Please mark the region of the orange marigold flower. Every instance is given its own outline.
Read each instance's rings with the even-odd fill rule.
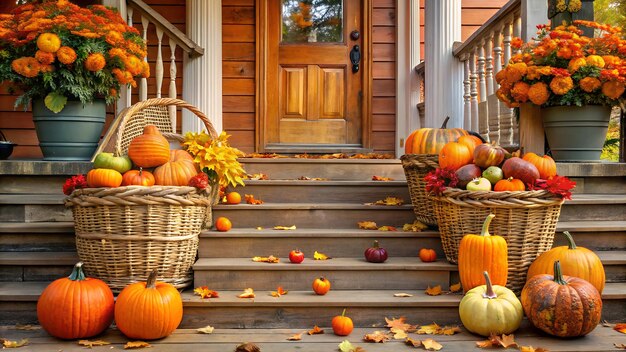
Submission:
[[[530,86],[526,83],[521,81],[517,81],[519,82],[516,82],[511,90],[511,95],[517,102],[521,102],[523,103],[527,102],[528,98],[528,93]]]
[[[118,97],[118,91],[114,88],[110,88],[109,91],[109,96],[116,97]]]
[[[526,63],[520,62],[518,63],[513,63],[506,66],[506,80],[511,83],[514,83],[520,80],[527,72],[527,67]]]
[[[612,66],[619,65],[621,60],[619,59],[621,58],[611,55],[603,55],[602,58],[605,64],[605,68],[607,66]]]
[[[22,57],[13,61],[11,66],[14,71],[23,76],[29,78],[35,77],[39,74],[41,66],[38,60],[33,57]]]
[[[594,77],[583,77],[579,82],[579,84],[582,90],[586,92],[590,93],[594,91],[599,88],[600,88],[601,84],[600,80]]]
[[[54,62],[55,58],[54,53],[46,52],[39,50],[35,53],[35,58],[43,65],[48,65]]]
[[[515,49],[519,49],[521,48],[523,44],[523,40],[519,37],[514,37],[511,41],[510,45]]]
[[[95,72],[102,70],[105,66],[106,65],[106,61],[104,57],[101,53],[91,53],[87,58],[84,63],[86,69],[90,71]]]
[[[75,51],[71,48],[66,46],[60,47],[56,54],[59,61],[60,62],[67,65],[74,63],[77,57],[77,55]]]
[[[578,71],[579,68],[587,65],[585,58],[579,57],[577,58],[571,59],[568,65],[568,67],[569,71],[573,73],[577,71]]]
[[[142,78],[146,78],[150,77],[150,67],[148,62],[147,61],[143,61],[142,64],[143,68],[142,69],[141,76]]]
[[[569,77],[570,75],[569,71],[566,69],[551,67],[550,68],[551,74],[557,76],[565,77]]]
[[[123,60],[127,57],[126,53],[123,49],[119,48],[111,48],[108,53],[110,57],[118,57],[122,59]]]
[[[559,95],[563,95],[570,91],[573,87],[574,86],[573,81],[570,76],[555,76],[550,83],[550,88],[555,94]]]
[[[613,81],[608,81],[610,82],[605,82],[602,86],[602,93],[608,97],[612,99],[617,99],[623,94],[626,89],[626,88],[623,82]]]
[[[572,50],[568,47],[561,47],[557,52],[557,57],[565,59],[571,59],[572,55]]]
[[[506,79],[506,71],[507,70],[503,69],[499,71],[498,71],[495,76],[496,82],[500,84]]]
[[[61,46],[61,40],[56,34],[52,33],[43,33],[38,36],[37,42],[37,46],[39,50],[46,52],[53,53],[57,51]]]
[[[547,101],[549,97],[548,85],[542,82],[538,82],[530,86],[528,93],[528,98],[533,104],[538,105],[542,105]]]
[[[124,40],[123,36],[120,32],[114,31],[109,31],[106,35],[105,39],[107,43],[112,44],[110,45],[115,45],[118,43],[122,42]]]
[[[53,72],[55,69],[54,65],[50,64],[46,64],[48,65],[41,65],[40,68],[40,72],[44,73],[49,72]]]
[[[132,74],[132,76],[136,76],[143,72],[143,68],[142,61],[135,56],[133,55],[129,55],[124,62],[124,63],[126,70]]]
[[[600,67],[598,68],[603,68],[605,65],[605,63],[602,57],[597,55],[591,55],[586,58],[586,60],[587,64],[593,66]]]

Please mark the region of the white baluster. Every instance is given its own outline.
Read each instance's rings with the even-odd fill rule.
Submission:
[[[171,58],[170,67],[170,75],[169,98],[177,98],[176,80],[176,76],[177,72],[175,58],[176,60],[175,52],[177,45],[175,41],[170,38],[169,43],[171,53],[170,60]],[[172,123],[173,131],[176,131],[176,106],[172,105],[169,108],[169,112]]]
[[[147,82],[147,78],[143,77],[140,79],[139,96],[139,101],[143,101],[147,100],[148,92]],[[142,15],[141,19],[143,31],[143,38],[147,46],[147,32],[149,24],[149,19]],[[146,62],[148,61],[147,57],[147,53],[144,59],[145,63]]]
[[[486,91],[485,62],[485,58],[484,41],[481,41],[476,48],[477,54],[478,73],[479,81],[479,96],[478,98],[480,102],[486,101],[486,95],[487,97]]]
[[[513,23],[513,36],[516,37],[521,38],[522,33],[522,20],[520,16],[519,18],[519,14],[514,15],[516,16]],[[522,51],[519,49],[517,49],[513,52],[516,54]]]
[[[494,32],[493,52],[494,54],[494,72],[495,72],[492,83],[494,92],[498,90],[499,86],[495,79],[495,75],[502,69],[502,37],[501,39],[502,33],[502,28],[497,28]]]
[[[163,63],[162,50],[162,45],[163,31],[158,26],[156,29],[157,40],[158,38],[157,57],[155,67],[156,92],[156,97],[161,99],[161,95],[164,71]]]
[[[484,47],[485,57],[485,71],[486,93],[487,96],[494,94],[493,83],[494,74],[493,73],[494,68],[493,65],[493,56],[492,49],[493,37],[491,32],[486,38]]]
[[[132,103],[132,87],[128,86],[126,90],[126,107],[128,107],[133,104]],[[133,25],[133,11],[132,7],[128,7],[127,10],[127,21],[128,25],[132,27]]]
[[[470,67],[470,91],[471,113],[471,126],[470,126],[472,130],[478,130],[478,94],[478,76],[476,68],[476,55],[474,49],[470,55],[469,65]]]
[[[462,54],[461,61],[463,62],[464,72],[464,78],[463,82],[464,92],[463,96],[464,104],[464,123],[463,125],[465,129],[471,129],[471,108],[470,75],[470,54]]]
[[[512,23],[512,19],[507,19],[504,26],[503,46],[504,56],[504,66],[508,65],[509,61],[511,57],[511,42],[512,38],[511,35],[512,27],[511,29]]]

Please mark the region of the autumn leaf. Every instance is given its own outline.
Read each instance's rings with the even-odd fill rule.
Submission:
[[[275,153],[250,153],[243,156],[246,158],[286,158],[287,156],[280,155]]]
[[[296,334],[295,334],[287,338],[287,340],[292,341],[298,341],[302,339],[302,336],[303,332],[300,333]]]
[[[326,178],[322,178],[316,177],[313,178],[305,176],[302,176],[297,179],[297,180],[314,181],[327,181],[330,179]]]
[[[214,329],[214,327],[208,325],[204,327],[196,329],[197,332],[205,334],[209,334],[213,333]]]
[[[429,338],[429,339],[422,340],[422,344],[426,350],[438,351],[442,349],[444,347],[443,346],[434,340]]]
[[[440,285],[438,285],[431,288],[429,285],[428,287],[425,291],[426,294],[432,296],[442,295],[442,290]]]
[[[79,340],[78,343],[78,345],[85,346],[89,348],[91,348],[95,346],[101,346],[108,345],[111,343],[106,341],[100,340],[93,341],[87,340]]]
[[[362,348],[357,346],[352,345],[348,340],[343,340],[338,346],[338,347],[341,352],[364,352],[366,351]]]
[[[22,347],[28,345],[29,341],[28,339],[23,339],[19,341],[14,341],[3,339],[0,338],[0,340],[2,343],[3,348],[17,348]]]
[[[152,347],[149,343],[142,341],[130,341],[124,345],[124,349],[132,349],[145,348]]]
[[[276,230],[297,230],[296,225],[288,226],[282,226],[278,225],[280,226],[274,226],[273,229]]]
[[[283,289],[282,286],[278,286],[277,289],[277,291],[272,291],[271,294],[272,297],[279,297],[288,293],[288,291]]]
[[[442,332],[437,334],[444,335],[453,335],[457,333],[461,333],[462,332],[459,326],[445,326],[439,330]]]
[[[206,286],[201,286],[194,289],[194,294],[199,295],[202,299],[207,298],[218,298],[220,294],[216,291],[211,290]]]
[[[518,346],[518,345],[514,340],[514,335],[512,334],[508,335],[504,334],[500,337],[497,337],[497,339],[501,346],[502,346],[505,348],[507,348],[511,346]]]
[[[253,174],[248,174],[246,175],[246,179],[251,180],[268,180],[269,178],[267,174],[261,173],[255,173]]]
[[[406,318],[404,317],[388,319],[389,318],[385,317],[385,320],[387,323],[386,327],[388,327],[393,330],[394,329],[399,329],[403,331],[406,331],[414,329],[414,326],[410,324],[406,323]]]
[[[246,288],[242,294],[238,295],[239,298],[255,298],[255,294],[253,289],[251,288]]]
[[[414,222],[410,224],[408,223],[404,224],[402,230],[406,232],[420,232],[428,228],[428,225],[424,224],[421,222],[417,220],[414,221]]]
[[[428,335],[436,334],[441,328],[438,324],[434,323],[433,324],[421,326],[417,329],[416,333],[419,334],[430,334]]]
[[[369,230],[377,230],[378,228],[377,224],[375,222],[371,221],[362,221],[357,223],[360,229]]]
[[[626,334],[626,323],[618,323],[612,328],[615,330],[623,334]]]
[[[492,340],[490,339],[488,340],[478,341],[476,342],[476,346],[479,348],[490,348],[494,346],[494,344]]]
[[[397,297],[411,297],[414,295],[407,293],[396,293],[392,296]]]
[[[332,259],[332,258],[323,253],[316,251],[314,253],[313,259],[316,260],[325,260]]]
[[[270,257],[262,257],[256,256],[252,258],[252,261],[257,262],[275,263],[279,263],[279,258],[275,257],[272,255],[268,256]]]
[[[614,347],[618,349],[626,349],[626,344],[620,344],[614,343]]]
[[[406,344],[413,347],[420,347],[422,344],[423,343],[419,340],[414,340],[410,338],[407,338],[405,341]]]
[[[20,324],[16,324],[15,327],[16,330],[21,330],[30,331],[35,330],[39,330],[42,328],[39,326],[35,326],[28,324],[24,325]]]
[[[307,332],[309,334],[307,335],[324,334],[324,330],[320,328],[316,325],[312,329]]]
[[[372,178],[373,181],[392,181],[395,179],[388,177],[378,176],[374,175]]]
[[[371,203],[364,203],[364,205],[375,205],[394,206],[400,206],[404,204],[404,199],[397,197],[388,196],[385,199],[376,201]]]
[[[368,334],[364,335],[364,340],[368,342],[381,343],[383,343],[391,339],[391,338],[386,332],[382,331],[375,331],[375,332]]]
[[[408,336],[405,330],[398,328],[392,328],[390,330],[393,335],[393,338],[397,340],[401,340],[407,338]]]
[[[397,228],[393,226],[390,226],[386,225],[378,228],[378,231],[397,231]]]
[[[462,289],[461,284],[460,282],[456,284],[450,286],[449,291],[452,293],[458,292]]]
[[[254,195],[250,194],[245,194],[245,199],[247,204],[258,205],[265,203],[262,200],[254,198]]]
[[[549,352],[548,350],[540,347],[539,348],[535,348],[531,346],[521,346],[520,349],[521,352]]]
[[[252,343],[243,343],[245,344],[238,345],[235,350],[235,352],[261,352],[261,349],[256,345]]]

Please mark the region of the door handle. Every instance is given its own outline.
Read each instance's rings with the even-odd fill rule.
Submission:
[[[351,51],[350,52],[350,60],[352,64],[352,72],[356,74],[359,70],[359,65],[361,58],[361,54],[359,45],[354,45]]]

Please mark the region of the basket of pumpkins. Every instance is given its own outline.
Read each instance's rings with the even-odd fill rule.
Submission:
[[[522,156],[511,154],[501,147],[490,143],[478,143],[473,146],[454,141],[444,144],[438,156],[439,167],[426,175],[424,179],[426,191],[430,194],[438,224],[443,248],[448,261],[454,264],[458,263],[458,249],[463,236],[470,234],[481,234],[485,219],[490,213],[495,215],[491,223],[491,232],[505,238],[508,248],[508,287],[515,291],[520,291],[526,280],[527,270],[535,258],[552,247],[556,226],[564,200],[571,198],[571,189],[575,187],[575,182],[557,174],[555,161],[548,155],[540,156],[534,153],[527,153]]]
[[[100,152],[95,157],[92,168],[85,177],[81,175],[72,177],[64,186],[64,192],[68,195],[64,204],[72,210],[75,226],[77,252],[87,274],[102,279],[115,291],[119,291],[128,284],[144,280],[152,270],[157,269],[159,273],[159,280],[173,285],[178,288],[186,287],[192,283],[191,267],[195,261],[198,245],[198,235],[203,227],[211,227],[211,206],[218,201],[218,182],[211,182],[192,151],[170,148],[170,142],[181,142],[184,147],[186,138],[173,133],[169,109],[179,107],[189,109],[203,122],[208,132],[205,149],[210,149],[220,139],[208,118],[196,108],[180,99],[158,98],[144,101],[131,106],[118,116],[104,143],[114,146],[113,152]]]

